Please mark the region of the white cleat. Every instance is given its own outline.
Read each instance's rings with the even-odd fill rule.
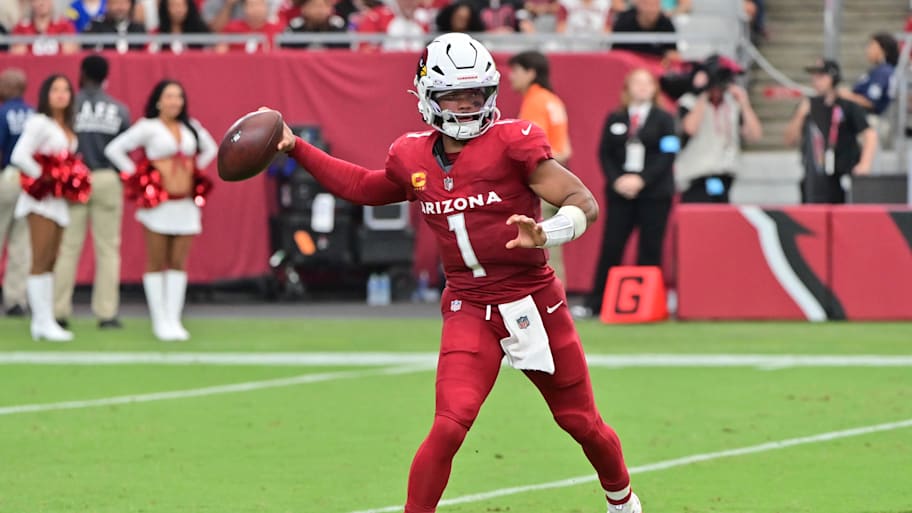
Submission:
[[[609,504],[608,509],[608,513],[642,513],[642,507],[640,501],[635,493],[631,493],[630,499],[626,503],[619,505],[613,505]]]
[[[173,333],[173,338],[170,340],[181,341],[185,341],[190,339],[190,336],[188,332],[183,326],[181,322],[177,319],[176,323],[172,323],[171,328],[170,328]]]
[[[30,330],[33,340],[37,341],[44,340],[50,342],[68,342],[73,340],[74,336],[72,332],[62,329],[55,321],[53,324],[47,323],[39,326],[33,325]]]

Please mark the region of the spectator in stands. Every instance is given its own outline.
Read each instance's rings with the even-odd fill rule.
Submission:
[[[339,0],[335,2],[334,9],[336,14],[344,19],[346,24],[347,30],[356,32],[364,15],[371,10],[383,4],[383,0]]]
[[[534,32],[549,33],[557,32],[558,28],[559,17],[563,16],[564,10],[559,0],[526,0],[523,7],[530,18]]]
[[[155,336],[161,340],[187,340],[189,335],[181,322],[187,283],[186,265],[192,241],[202,231],[201,210],[197,202],[198,188],[204,183],[201,173],[217,155],[217,145],[208,131],[196,120],[189,116],[184,88],[176,81],[165,79],[156,84],[146,104],[145,116],[116,138],[105,149],[105,155],[120,171],[137,178],[129,183],[147,191],[153,187],[155,203],[146,201],[137,208],[136,219],[143,225],[146,244],[146,272],[142,277]],[[130,158],[130,153],[142,147],[147,161],[139,165]],[[149,192],[138,193],[138,197],[148,200]],[[154,172],[160,177],[157,181],[153,178]]]
[[[873,120],[872,126],[877,125],[877,116],[883,115],[890,105],[895,94],[893,76],[899,55],[899,47],[897,41],[888,33],[877,33],[872,36],[866,47],[866,58],[871,67],[868,71],[857,80],[852,89],[845,87],[839,87],[839,95],[860,105],[875,116],[869,118],[869,123]]]
[[[484,32],[485,26],[481,18],[480,11],[476,8],[474,4],[467,0],[460,0],[440,9],[436,17],[436,28],[438,32],[462,32],[471,33]]]
[[[662,13],[660,0],[635,0],[634,6],[618,15],[612,28],[615,33],[637,33],[648,32],[675,33],[675,28],[671,20]],[[642,54],[660,57],[667,61],[676,61],[678,57],[675,42],[667,43],[615,43],[612,49],[626,50]]]
[[[358,33],[383,33],[397,38],[386,42],[381,46],[386,51],[418,51],[425,47],[425,37],[428,32],[430,20],[426,11],[419,7],[418,0],[396,0],[388,5],[381,4],[365,12],[358,25]],[[372,50],[378,49],[377,45],[362,45],[361,49]]]
[[[117,34],[123,36],[129,34],[141,34],[146,32],[142,24],[132,22],[132,15],[134,0],[107,0],[107,5],[104,17],[91,21],[83,33],[89,34]],[[134,50],[143,48],[142,44],[133,44],[128,46],[125,41],[119,41],[115,44],[111,43],[107,44],[84,45],[85,50],[93,47],[97,50],[116,48],[119,52],[125,52],[128,48]]]
[[[535,32],[531,14],[525,10],[523,0],[482,0],[479,4],[481,8],[481,16],[487,32],[496,33]]]
[[[21,192],[19,170],[10,165],[11,154],[22,132],[27,119],[35,110],[22,99],[26,89],[26,75],[21,69],[7,68],[0,75],[0,147],[0,255],[6,245],[7,261],[2,284],[3,293],[2,304],[7,316],[25,316],[27,301],[26,292],[26,280],[29,273],[30,258],[30,244],[27,220],[14,217],[14,210]]]
[[[83,32],[88,26],[90,22],[94,19],[103,17],[106,11],[106,2],[103,0],[73,0],[69,5],[66,11],[66,16],[73,24],[78,32]]]
[[[5,27],[1,24],[0,25],[0,36],[4,36],[8,34],[8,32]],[[0,44],[0,51],[1,51],[5,52],[9,50],[8,45],[4,44]]]
[[[244,13],[243,0],[201,0],[201,5],[200,10],[204,19],[213,32],[222,32],[225,26],[233,20],[244,19]],[[267,0],[267,19],[274,21],[279,17],[278,15],[284,8],[288,8],[290,3],[285,4],[285,0]]]
[[[682,191],[681,202],[718,203],[728,203],[731,188],[738,170],[742,140],[753,142],[762,138],[762,126],[750,103],[748,93],[739,85],[735,83],[735,78],[742,70],[738,64],[724,57],[715,55],[705,60],[700,70],[693,77],[693,91],[684,94],[678,101],[684,142],[684,146],[677,158],[675,176]]]
[[[743,9],[752,34],[756,35],[764,39],[768,37],[768,35],[765,24],[765,0],[743,0]]]
[[[611,31],[611,5],[610,0],[560,0],[561,11],[557,27],[557,32],[575,35],[597,35]]]
[[[203,17],[213,31],[219,32],[232,20],[242,17],[242,8],[241,4],[242,0],[205,0],[201,9]]]
[[[174,35],[189,34],[203,34],[211,32],[201,17],[195,1],[189,0],[161,0],[158,13],[159,21],[158,33]],[[166,43],[175,54],[184,51],[184,44],[179,41],[171,43]],[[198,49],[204,45],[193,44],[188,47]],[[153,45],[151,50],[158,51],[157,45]]]
[[[680,147],[673,117],[657,105],[659,88],[655,78],[648,70],[639,69],[631,72],[625,79],[620,107],[606,118],[599,150],[600,161],[606,181],[607,211],[599,260],[591,291],[582,306],[570,309],[578,318],[598,315],[601,310],[606,280],[611,268],[620,264],[625,247],[634,227],[639,229],[638,265],[661,266],[662,248],[674,191],[673,167],[676,153]]]
[[[56,17],[52,0],[29,0],[30,16],[24,19],[14,27],[11,34],[18,35],[45,36],[38,39],[29,45],[21,44],[15,44],[11,46],[10,52],[16,54],[32,53],[34,55],[52,55],[60,53],[73,53],[79,50],[78,44],[74,42],[61,42],[55,36],[65,34],[72,34],[76,33],[75,27],[68,19]]]
[[[133,21],[144,26],[147,32],[151,32],[157,30],[159,26],[158,13],[160,0],[135,0],[133,16]]]
[[[299,7],[298,15],[292,18],[289,22],[286,31],[293,33],[343,33],[347,31],[344,19],[340,16],[334,13],[332,4],[330,0],[296,0]],[[340,42],[342,43],[321,43],[289,44],[285,45],[290,48],[350,48],[350,43]]]
[[[856,103],[839,96],[837,88],[841,79],[841,71],[837,62],[830,60],[819,60],[816,64],[805,69],[812,75],[812,85],[817,95],[801,101],[785,132],[786,145],[800,144],[804,175],[801,185],[802,203],[844,203],[851,175],[870,175],[873,159],[878,145],[877,134],[867,123],[864,109]],[[860,148],[858,142],[859,136],[864,141]]]
[[[550,79],[550,67],[547,57],[538,51],[525,51],[511,57],[508,62],[510,67],[509,79],[512,89],[520,93],[523,97],[518,118],[535,123],[543,130],[551,147],[553,158],[565,167],[572,153],[569,137],[567,112],[564,103],[553,91]],[[549,262],[559,279],[565,280],[564,268],[561,248],[552,248],[549,252]],[[558,208],[542,200],[542,214],[546,219],[556,214]]]
[[[62,327],[68,328],[67,318],[72,314],[72,298],[77,270],[89,224],[91,228],[95,261],[95,272],[92,291],[91,307],[101,329],[122,328],[118,315],[119,306],[121,221],[123,209],[123,188],[119,174],[104,153],[107,144],[130,126],[130,114],[124,104],[107,94],[104,90],[109,70],[107,59],[95,53],[84,58],[80,66],[80,90],[76,96],[76,115],[74,129],[79,142],[78,147],[86,165],[91,171],[92,188],[87,203],[69,203],[69,224],[64,231],[54,272],[55,296],[55,316]]]
[[[7,0],[0,3],[0,27],[5,31],[2,33],[7,33],[21,21],[23,20],[24,14],[27,10],[27,0]]]
[[[242,51],[249,53],[254,53],[259,50],[270,49],[274,46],[274,36],[284,30],[277,23],[269,21],[267,0],[242,0],[243,10],[243,18],[230,21],[220,32],[228,34],[260,33],[266,35],[266,41],[262,47],[255,40],[251,40],[246,43],[237,43],[233,44],[221,43],[216,46],[216,51],[225,52],[229,50]]]

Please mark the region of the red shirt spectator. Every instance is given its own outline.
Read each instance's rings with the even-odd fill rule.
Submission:
[[[358,32],[365,33],[385,33],[390,23],[396,16],[389,7],[381,4],[364,12],[358,22],[357,28]]]
[[[29,19],[24,20],[15,26],[12,31],[12,35],[44,35],[51,36],[61,34],[75,34],[76,30],[72,23],[68,20],[62,18],[55,21],[46,23],[43,28]],[[28,45],[13,45],[10,53],[24,53],[29,52],[35,55],[54,55],[61,52],[66,53],[74,53],[78,48],[73,43],[60,41],[56,38],[48,37],[36,41]]]
[[[275,35],[283,31],[283,27],[276,23],[270,22],[266,22],[255,28],[245,19],[237,19],[231,21],[223,28],[222,33],[232,34],[260,33],[265,35],[267,39],[262,48],[254,39],[244,43],[221,44],[217,47],[217,51],[224,51],[229,49],[233,51],[245,51],[248,53],[254,53],[260,49],[260,51],[274,48],[274,39]]]
[[[242,7],[243,17],[229,21],[220,31],[227,34],[258,33],[266,35],[267,40],[261,47],[267,50],[274,46],[274,36],[283,30],[284,26],[269,21],[269,5],[266,0],[242,0]],[[246,50],[248,54],[256,52],[260,46],[255,40],[251,39],[246,43],[235,43],[230,45],[230,50]],[[216,46],[216,51],[226,51],[229,47],[225,44],[220,44]]]
[[[425,40],[422,36],[428,32],[429,18],[428,12],[424,9],[419,7],[417,0],[397,0],[394,9],[385,5],[380,5],[372,8],[363,15],[358,25],[358,32],[365,33],[385,33],[391,36],[400,36],[404,39],[396,40],[390,40],[382,45],[384,50],[393,51],[417,51],[424,47]],[[361,45],[361,49],[375,50],[379,47],[374,44]]]
[[[300,9],[297,2],[292,2],[287,0],[282,2],[277,11],[276,15],[278,24],[283,27],[287,26],[291,20],[299,15]]]
[[[31,16],[22,20],[12,30],[12,35],[43,35],[52,36],[62,34],[76,34],[75,26],[69,21],[63,18],[56,18],[54,11],[53,0],[30,0],[30,6]],[[62,42],[53,37],[39,39],[29,45],[21,44],[12,45],[10,52],[18,55],[30,52],[35,55],[51,55],[59,53],[75,53],[79,48],[75,42]]]

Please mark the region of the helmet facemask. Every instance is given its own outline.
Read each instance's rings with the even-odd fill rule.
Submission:
[[[459,89],[449,89],[430,92],[431,98],[428,102],[433,114],[432,124],[443,133],[457,140],[467,140],[483,134],[500,117],[500,113],[496,106],[497,88],[489,86],[484,88],[469,88],[473,89],[480,89],[484,97],[483,103],[480,109],[474,112],[457,112],[441,109],[438,100],[442,97]]]

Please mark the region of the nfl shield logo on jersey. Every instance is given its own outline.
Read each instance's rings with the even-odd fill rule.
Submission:
[[[453,179],[450,177],[445,177],[444,180],[444,187],[446,191],[452,191],[454,184]]]
[[[528,316],[522,316],[517,319],[516,320],[517,324],[520,329],[526,329],[530,326],[530,322]]]
[[[461,310],[462,302],[461,300],[455,299],[457,300],[452,300],[450,304],[450,308],[451,312],[456,312]]]

